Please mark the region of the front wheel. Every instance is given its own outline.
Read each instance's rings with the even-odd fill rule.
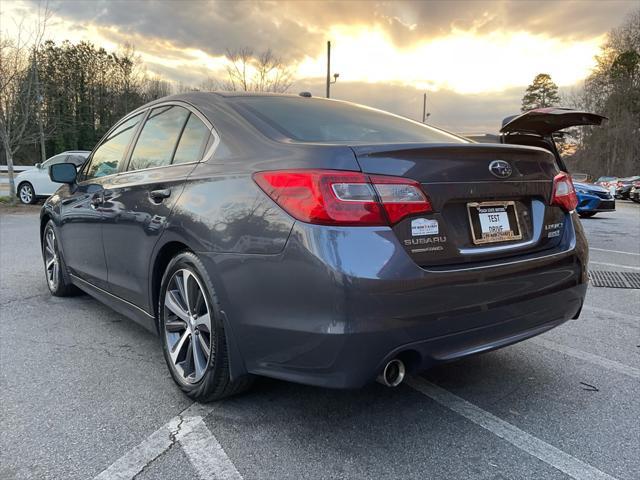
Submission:
[[[579,216],[582,218],[589,218],[594,216],[598,212],[579,212]]]
[[[227,341],[218,303],[212,284],[203,265],[196,255],[190,252],[184,252],[175,256],[169,264],[164,274],[159,297],[160,301],[158,311],[164,356],[174,381],[192,399],[203,402],[218,400],[246,390],[252,383],[252,377],[244,377],[231,382],[228,358]]]
[[[23,204],[32,204],[36,202],[37,198],[34,190],[32,185],[28,182],[25,182],[19,185],[18,192],[18,196],[20,200]]]
[[[64,274],[64,261],[61,254],[58,242],[58,238],[53,221],[49,220],[43,233],[42,246],[42,253],[44,262],[47,284],[52,295],[61,297],[75,295],[80,291],[67,280]]]

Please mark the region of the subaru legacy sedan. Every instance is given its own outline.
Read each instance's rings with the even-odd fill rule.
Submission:
[[[545,332],[580,314],[587,285],[587,244],[575,210],[577,202],[572,180],[548,148],[502,144],[481,144],[389,113],[340,101],[289,95],[189,93],[156,100],[130,113],[106,133],[80,171],[63,163],[50,168],[51,179],[64,185],[42,206],[41,237],[47,284],[53,296],[65,296],[83,290],[159,335],[170,374],[184,393],[199,401],[215,400],[245,390],[257,375],[324,387],[357,388],[377,379],[388,387],[400,384],[406,374],[470,355],[499,348]]]

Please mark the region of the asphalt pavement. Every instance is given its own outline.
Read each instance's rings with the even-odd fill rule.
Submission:
[[[0,479],[247,479],[610,479],[640,479],[640,290],[590,287],[586,305],[580,318],[541,336],[504,349],[434,368],[394,389],[375,384],[353,391],[324,390],[262,378],[249,393],[205,406],[191,403],[174,385],[165,366],[158,338],[88,296],[59,299],[48,295],[39,250],[37,209],[25,212],[0,211]],[[640,273],[640,205],[618,201],[618,211],[582,220],[591,245],[591,269]]]

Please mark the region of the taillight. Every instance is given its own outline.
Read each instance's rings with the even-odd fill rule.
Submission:
[[[551,201],[551,205],[559,206],[564,210],[568,212],[574,211],[578,204],[577,196],[573,184],[569,175],[563,172],[555,176],[553,182],[553,192]]]
[[[330,225],[373,226],[392,225],[409,215],[431,212],[432,208],[428,198],[422,191],[418,182],[399,177],[379,176],[369,176],[359,172],[324,170],[289,170],[260,172],[253,175],[255,181],[277,204],[295,218],[308,223]]]

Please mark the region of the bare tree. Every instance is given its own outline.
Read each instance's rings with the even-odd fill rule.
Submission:
[[[40,132],[31,129],[34,118],[37,114],[38,99],[35,94],[35,63],[29,60],[30,55],[36,51],[42,40],[48,16],[46,10],[44,15],[39,18],[35,31],[31,34],[26,34],[23,22],[16,26],[17,34],[13,40],[5,38],[0,40],[0,138],[6,159],[8,171],[10,190],[10,202],[14,205],[16,198],[13,163],[14,155],[22,146],[36,142],[40,139]]]
[[[225,90],[240,91],[250,91],[284,93],[291,87],[293,74],[289,67],[269,49],[256,54],[252,49],[246,47],[235,51],[227,51],[227,57],[229,62],[227,66],[228,81],[222,83],[221,88]]]
[[[173,89],[171,84],[169,81],[165,80],[157,76],[153,76],[155,77],[145,78],[144,90],[143,94],[146,101],[156,100],[157,99],[171,94]]]
[[[640,8],[629,14],[621,26],[609,32],[607,40],[596,57],[596,65],[591,75],[586,79],[584,94],[584,108],[608,116],[609,122],[598,128],[586,127],[581,149],[578,153],[576,160],[582,169],[591,171],[596,175],[610,175],[623,176],[636,174],[640,150]]]
[[[212,92],[212,91],[224,89],[220,81],[213,77],[209,76],[201,82],[199,86],[199,90],[205,92]]]

